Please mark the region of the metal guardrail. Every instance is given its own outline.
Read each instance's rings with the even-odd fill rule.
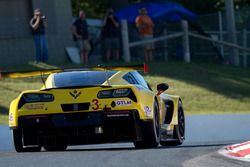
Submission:
[[[149,43],[153,43],[169,39],[181,37],[185,34],[182,32],[178,33],[173,34],[160,37],[146,40],[140,41],[129,43],[129,47],[135,47],[141,45],[147,44]]]
[[[236,49],[242,50],[246,52],[250,52],[250,49],[243,47],[242,46],[227,42],[223,41],[221,41],[207,37],[200,35],[190,32],[189,33],[190,36],[204,40],[210,41],[216,43],[220,45],[222,45],[235,48]]]

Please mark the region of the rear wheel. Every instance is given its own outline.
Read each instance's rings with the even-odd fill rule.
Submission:
[[[67,145],[57,145],[55,146],[44,146],[44,149],[47,151],[65,151],[67,149]]]
[[[178,125],[176,125],[174,126],[173,139],[175,140],[169,141],[162,141],[159,143],[163,146],[174,146],[181,145],[183,142],[185,138],[185,118],[184,111],[181,101],[179,101],[178,106]]]
[[[154,111],[154,117],[152,121],[144,124],[142,124],[141,129],[142,140],[138,141],[134,141],[134,144],[135,148],[153,148],[158,146],[159,144],[160,136],[159,138],[160,133],[160,129],[159,112],[159,108],[157,103],[155,101],[154,104],[154,108],[153,113]]]
[[[12,132],[13,141],[15,149],[18,152],[37,152],[41,150],[41,147],[40,146],[24,147],[23,143],[23,139],[24,137],[22,131],[23,130],[17,129],[13,129]]]
[[[52,144],[48,145],[45,145],[44,148],[46,151],[65,151],[67,148],[67,144],[66,139],[62,138],[55,140],[55,144],[51,145]]]

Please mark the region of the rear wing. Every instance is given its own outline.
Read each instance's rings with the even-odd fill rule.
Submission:
[[[71,71],[103,71],[101,70],[108,71],[112,70],[117,71],[134,71],[132,70],[140,71],[144,71],[144,73],[148,73],[149,69],[147,64],[140,64],[138,65],[120,66],[109,66],[99,65],[95,67],[74,68],[70,68],[46,69],[39,70],[23,71],[0,71],[0,79],[9,78],[22,78],[35,76],[39,76],[48,75],[54,73],[64,72]]]

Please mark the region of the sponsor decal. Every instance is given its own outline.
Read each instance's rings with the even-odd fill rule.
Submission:
[[[151,110],[149,106],[145,106],[144,109],[145,114],[147,115],[151,115],[152,110]]]
[[[115,100],[116,106],[128,106],[132,105],[132,101],[130,100],[117,100],[116,102]]]
[[[113,109],[116,105],[117,104],[113,101],[112,100],[111,107],[113,107]]]
[[[94,99],[93,98],[92,103],[91,105],[93,110],[98,110],[100,108],[100,104],[98,99]]]
[[[10,113],[9,117],[9,121],[13,121],[13,113]]]
[[[26,109],[29,110],[43,110],[44,108],[44,104],[30,104],[26,106]]]
[[[80,90],[79,92],[76,90],[72,91],[74,92],[69,92],[70,95],[75,99],[76,99],[80,96],[82,92]]]

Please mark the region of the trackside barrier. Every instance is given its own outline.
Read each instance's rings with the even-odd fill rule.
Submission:
[[[232,43],[227,42],[214,39],[208,37],[204,37],[204,36],[189,32],[189,36],[190,36],[204,40],[213,42],[219,45],[221,45],[231,47],[235,49],[237,49],[243,51],[243,67],[247,67],[247,55],[248,57],[247,53],[250,53],[250,49],[248,48],[247,47],[246,36],[245,36],[243,40],[244,46],[237,45]],[[238,65],[237,61],[235,65],[239,66],[239,63]],[[245,34],[246,35],[246,32],[244,32]]]
[[[216,43],[220,45],[222,45],[235,48],[235,49],[242,50],[246,52],[250,52],[250,49],[244,47],[231,43],[227,42],[214,39],[207,37],[203,37],[205,36],[200,35],[190,32],[189,33],[190,36],[198,38],[204,40],[210,41]]]
[[[153,43],[161,41],[165,41],[169,39],[177,38],[182,37],[182,44],[184,51],[184,61],[188,63],[192,62],[191,61],[190,56],[190,47],[189,45],[190,41],[189,36],[194,37],[203,40],[212,42],[219,45],[224,46],[230,47],[239,51],[243,51],[243,66],[247,68],[247,58],[248,54],[246,53],[250,53],[250,49],[247,48],[247,38],[246,40],[247,35],[247,31],[245,29],[243,32],[243,46],[238,45],[233,43],[227,42],[221,40],[213,39],[212,38],[203,36],[189,31],[188,28],[188,23],[185,19],[181,21],[182,32],[177,33],[169,35],[166,35],[159,37],[147,40],[133,42],[129,43],[128,34],[127,22],[124,20],[122,22],[122,35],[126,35],[127,37],[122,36],[123,40],[123,54],[125,62],[130,62],[130,55],[129,48],[138,46],[150,43]],[[237,63],[235,63],[235,65],[240,65]],[[126,29],[127,33],[124,32]],[[238,55],[233,55],[236,56]]]
[[[129,47],[134,47],[142,45],[149,43],[153,43],[169,39],[180,37],[181,37],[185,34],[182,32],[178,33],[173,34],[160,37],[146,40],[141,41],[133,42],[129,44]]]

